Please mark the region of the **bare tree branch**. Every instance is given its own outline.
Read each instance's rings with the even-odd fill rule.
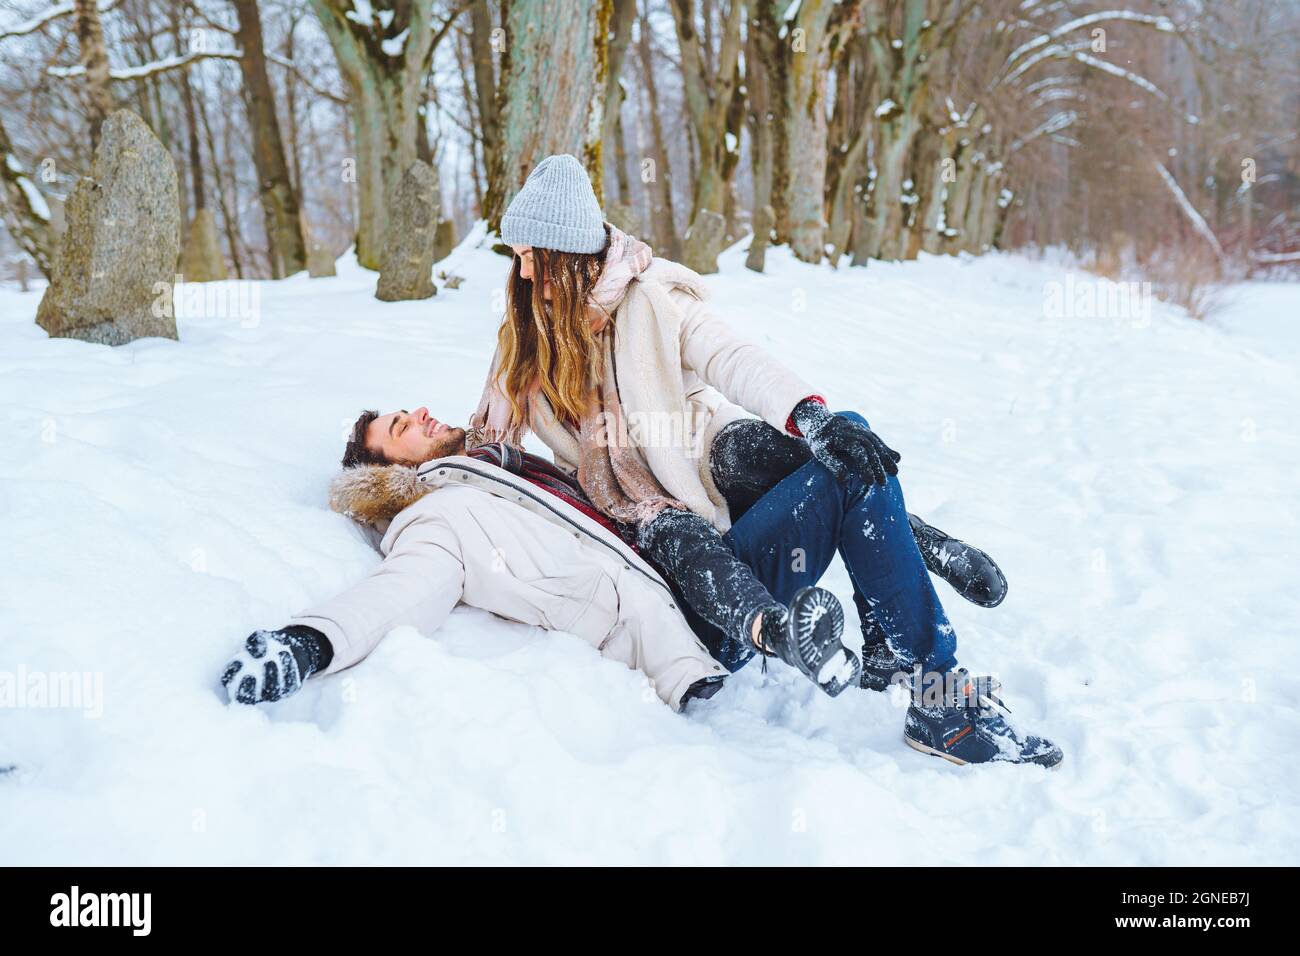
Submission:
[[[10,27],[0,27],[0,40],[32,34],[54,21],[75,13],[75,3],[68,0],[68,2],[60,3]],[[122,0],[100,0],[98,10],[101,14],[109,12],[121,4]]]
[[[125,68],[110,70],[110,79],[117,81],[126,81],[140,79],[188,67],[195,62],[206,59],[240,60],[243,52],[237,49],[228,51],[215,51],[191,52],[181,55],[173,55],[158,61]],[[46,69],[47,74],[55,78],[66,79],[84,75],[85,67],[79,64],[71,67],[51,66]]]

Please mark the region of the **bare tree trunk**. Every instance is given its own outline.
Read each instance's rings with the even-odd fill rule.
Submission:
[[[203,168],[198,127],[189,69],[177,70],[176,80],[179,91],[186,123],[188,163],[192,202],[195,214],[206,206]],[[180,7],[172,7],[173,37],[177,54],[181,54],[185,47]],[[185,203],[182,196],[182,208]]]
[[[243,79],[244,99],[253,135],[253,154],[258,177],[272,277],[281,278],[302,270],[306,264],[306,248],[302,232],[299,199],[290,176],[275,110],[275,100],[267,73],[260,17],[255,0],[233,0],[238,17],[237,41],[244,52],[240,62]]]
[[[216,162],[217,153],[215,141],[206,109],[205,99],[201,96],[198,101],[198,114],[207,141],[209,154],[213,157],[218,206],[221,211],[231,262],[238,278],[244,278],[244,269],[238,246],[237,224],[232,208],[232,204],[228,200],[226,188],[222,175],[223,168],[229,168],[234,165],[228,162],[224,164]]]
[[[621,107],[625,97],[622,76],[634,24],[637,18],[637,0],[613,0],[610,35],[608,50],[608,71],[603,115],[602,143],[613,143],[615,152],[616,200],[623,205],[630,201],[626,164],[626,153],[621,120]]]
[[[758,53],[769,80],[770,111],[773,115],[773,164],[772,205],[776,214],[778,241],[788,242],[796,255],[805,261],[819,262],[825,254],[825,218],[824,213],[827,133],[826,106],[827,72],[855,23],[860,0],[836,3],[831,0],[805,0],[795,6],[782,0],[760,0],[751,27],[758,33]]]
[[[428,122],[429,106],[434,100],[434,91],[430,75],[426,75],[421,82],[421,90],[417,107],[416,132],[416,158],[432,167],[436,165],[434,158],[434,148],[429,139]]]
[[[97,0],[75,0],[76,28],[79,45],[79,60],[85,71],[85,80],[92,147],[98,144],[102,124],[112,110],[112,98],[110,90],[110,73]]]
[[[674,118],[673,128],[684,129],[686,140],[687,170],[687,181],[688,191],[693,197],[696,193],[698,182],[698,156],[699,150],[694,127],[689,122],[685,115],[680,115]]]
[[[913,166],[909,157],[930,103],[930,79],[938,64],[948,63],[950,50],[959,35],[957,27],[975,6],[972,0],[872,0],[864,5],[864,25],[882,101],[876,111],[876,176],[874,181],[866,253],[877,258],[903,258],[912,244],[905,232],[911,209],[904,201],[904,184]]]
[[[909,169],[907,180],[911,184],[909,198],[905,208],[902,234],[898,241],[897,252],[899,257],[906,260],[916,259],[922,247],[926,232],[926,219],[933,214],[933,201],[934,171],[940,168],[940,157],[943,141],[933,125],[923,120],[921,128],[914,139],[909,161]]]
[[[163,87],[166,80],[165,75],[152,75],[147,79],[152,104],[152,114],[157,125],[152,128],[163,145],[170,153],[172,145],[171,126],[168,112],[164,105],[163,96]],[[144,62],[155,62],[160,58],[160,54],[154,43],[154,38],[161,33],[154,25],[152,6],[146,5],[142,7],[145,18],[145,30],[143,36],[143,44],[146,54]]]
[[[661,255],[673,260],[680,260],[682,256],[681,244],[675,225],[670,167],[662,129],[657,88],[654,76],[653,48],[647,14],[644,8],[640,17],[638,42],[643,84],[647,98],[654,172],[654,188],[646,188],[651,204],[651,227],[655,237],[655,245]]]
[[[57,247],[57,238],[49,220],[49,212],[44,199],[23,169],[13,152],[13,147],[0,116],[0,211],[4,224],[19,247],[36,262],[37,266],[44,275],[50,276]]]
[[[474,216],[482,216],[483,192],[478,165],[479,151],[484,151],[483,126],[479,113],[476,98],[470,84],[470,77],[475,64],[469,35],[463,34],[456,39],[454,50],[461,81],[462,96],[465,103],[471,128],[469,170],[473,191]]]
[[[717,249],[715,243],[722,237],[713,231],[696,228],[705,212],[725,216],[728,208],[729,177],[734,171],[739,157],[739,139],[731,125],[739,125],[740,116],[734,108],[733,93],[740,85],[739,60],[744,3],[740,0],[731,0],[722,30],[716,73],[712,73],[709,63],[711,51],[707,44],[702,50],[696,20],[695,0],[671,0],[680,55],[686,111],[690,122],[688,129],[697,144],[698,161],[693,179],[693,200],[686,254],[687,264],[701,272],[716,272]],[[714,242],[703,242],[704,235],[713,236]]]
[[[601,133],[603,105],[606,94],[606,57],[612,0],[555,5],[547,0],[503,0],[510,57],[503,64],[497,98],[501,105],[501,156],[490,172],[486,214],[491,229],[498,229],[501,215],[535,164],[550,153],[571,153],[579,158],[589,173],[598,201],[602,195]]]
[[[835,108],[828,137],[826,185],[828,200],[828,229],[826,235],[829,259],[835,265],[854,242],[855,227],[862,217],[862,209],[866,200],[866,162],[873,124],[868,118],[875,88],[874,79],[868,65],[865,37],[858,35],[853,40],[837,71],[837,88]]]
[[[955,185],[957,163],[963,148],[960,143],[960,135],[964,127],[951,120],[940,130],[929,131],[924,135],[933,136],[936,161],[928,171],[928,179],[922,180],[927,174],[923,171],[918,172],[917,188],[922,198],[914,228],[919,236],[919,249],[934,254],[942,253],[945,231],[949,225],[946,220],[946,210],[951,188]]]
[[[726,113],[723,141],[724,149],[721,175],[723,187],[723,213],[725,220],[724,244],[729,244],[738,238],[738,211],[735,178],[741,159],[740,147],[741,135],[745,122],[746,95],[737,70],[736,80],[733,85],[729,104]]]
[[[291,186],[298,199],[300,214],[305,208],[297,101],[297,76],[291,69],[285,73],[286,111],[288,122],[289,156],[293,176]],[[295,50],[295,32],[299,21],[296,7],[286,29],[285,42],[285,57],[290,62],[294,62]]]
[[[630,209],[632,201],[630,183],[627,170],[627,162],[628,158],[624,125],[621,116],[615,117],[613,139],[615,151],[616,197],[617,201]]]
[[[379,269],[388,219],[388,201],[395,193],[404,171],[417,159],[418,113],[434,42],[431,3],[402,0],[373,0],[365,6],[372,12],[371,22],[361,22],[351,0],[310,0],[334,51],[340,71],[349,92],[349,105],[354,128],[355,172],[359,201],[357,239],[357,260],[366,268]]]
[[[751,27],[747,33],[745,60],[745,86],[748,96],[748,113],[747,120],[751,134],[751,159],[753,182],[753,215],[756,225],[761,214],[766,217],[767,229],[763,236],[763,247],[767,245],[775,220],[775,214],[767,216],[765,212],[771,208],[772,196],[772,130],[774,116],[770,107],[768,69],[761,61],[759,31]],[[762,259],[755,256],[750,267],[761,272]],[[755,230],[755,241],[759,237]]]
[[[500,160],[500,114],[492,42],[492,25],[487,0],[475,0],[470,9],[471,26],[469,37],[474,76],[475,98],[479,123],[479,136],[482,146],[485,175],[490,180]],[[484,209],[486,198],[480,190],[479,195],[480,210]]]
[[[897,258],[901,255],[901,236],[906,212],[902,200],[912,142],[921,125],[920,119],[928,94],[926,57],[935,31],[929,28],[926,13],[927,0],[898,0],[892,4],[877,1],[868,4],[865,13],[865,31],[877,80],[881,102],[874,112],[876,144],[875,169],[867,250],[872,257]]]
[[[964,226],[962,249],[973,254],[978,254],[982,251],[983,241],[983,225],[994,176],[990,173],[988,160],[983,158],[976,168],[975,177],[970,194]]]
[[[971,143],[962,147],[956,157],[956,180],[948,185],[948,195],[944,214],[947,227],[945,233],[943,251],[949,254],[954,254],[964,248],[965,237],[964,232],[967,221],[978,174],[978,169],[974,161],[975,149],[971,149]]]

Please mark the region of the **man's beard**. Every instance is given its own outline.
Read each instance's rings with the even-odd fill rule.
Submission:
[[[426,461],[430,461],[440,458],[462,453],[465,447],[465,430],[461,428],[449,428],[446,436],[431,449]]]

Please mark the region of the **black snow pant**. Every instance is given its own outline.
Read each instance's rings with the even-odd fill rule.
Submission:
[[[665,509],[638,530],[637,543],[644,556],[661,571],[680,599],[699,616],[733,640],[748,643],[755,614],[779,605],[749,566],[738,559],[728,542],[708,521],[689,511]],[[806,442],[782,433],[762,420],[748,419],[731,423],[718,433],[711,450],[711,477],[726,500],[733,522],[780,482],[813,458]]]

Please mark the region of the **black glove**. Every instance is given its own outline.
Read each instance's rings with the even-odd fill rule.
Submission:
[[[295,693],[310,676],[327,668],[333,656],[333,650],[327,638],[319,631],[303,625],[293,625],[278,630],[256,631],[247,638],[241,650],[225,667],[221,680],[232,702],[247,704],[276,701]]]
[[[865,485],[885,484],[889,476],[896,475],[901,455],[888,447],[871,429],[858,422],[832,414],[822,403],[806,398],[794,407],[791,418],[804,436],[814,456],[831,471],[842,484],[851,475],[857,476]]]

